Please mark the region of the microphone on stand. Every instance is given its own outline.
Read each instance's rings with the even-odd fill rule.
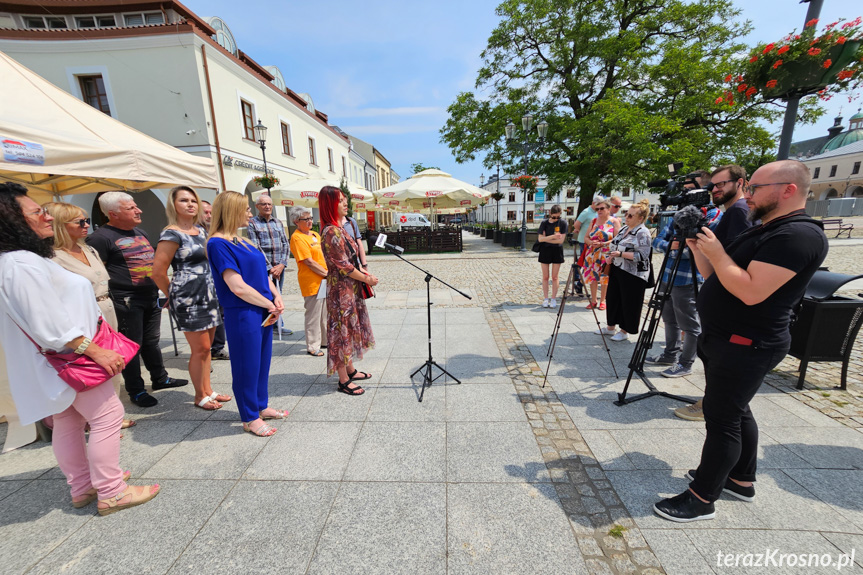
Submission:
[[[388,251],[395,254],[401,254],[405,252],[403,247],[392,244],[386,242],[387,235],[382,233],[378,235],[374,245],[380,248],[386,249]]]

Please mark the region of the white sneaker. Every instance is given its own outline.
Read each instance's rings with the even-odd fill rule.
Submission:
[[[617,331],[614,329],[605,328],[601,328],[593,331],[594,334],[599,335],[614,335]]]
[[[549,307],[553,309],[557,307],[557,303],[556,299],[550,299],[549,302]]]
[[[544,299],[542,303],[542,307],[545,308],[546,308],[550,307],[548,299]]]
[[[620,331],[611,337],[610,339],[617,342],[628,341],[629,337],[629,334],[622,331]]]

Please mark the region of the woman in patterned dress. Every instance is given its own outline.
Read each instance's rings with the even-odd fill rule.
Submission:
[[[348,210],[347,199],[338,187],[326,186],[319,192],[319,205],[322,230],[322,245],[327,267],[327,306],[328,376],[337,371],[339,377],[338,390],[349,395],[361,395],[365,390],[353,382],[372,378],[371,374],[358,371],[353,364],[353,358],[362,359],[364,350],[374,347],[374,339],[368,314],[360,288],[360,283],[376,286],[379,280],[361,267],[357,256],[358,248],[354,240],[343,228]]]
[[[591,309],[596,307],[602,310],[606,309],[606,296],[608,277],[604,270],[611,241],[617,234],[620,228],[619,219],[610,217],[611,204],[608,199],[602,199],[595,202],[597,216],[589,226],[585,239],[586,254],[583,270],[585,281],[590,286],[591,300],[586,308]],[[597,307],[597,283],[600,285],[600,301]]]
[[[171,190],[166,208],[167,217],[169,224],[162,232],[155,252],[152,277],[159,289],[168,296],[168,304],[176,319],[178,330],[184,333],[191,350],[188,369],[195,391],[195,405],[205,410],[215,410],[222,407],[222,402],[230,401],[232,397],[212,391],[210,377],[210,350],[216,327],[222,322],[206,250],[206,234],[200,223],[200,199],[195,191],[185,186],[178,186]],[[173,269],[173,276],[169,283],[167,272],[169,264]]]

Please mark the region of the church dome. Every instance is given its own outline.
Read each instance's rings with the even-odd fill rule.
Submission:
[[[849,119],[849,129],[835,136],[827,141],[822,148],[820,153],[824,153],[830,151],[852,144],[859,141],[863,141],[863,112],[859,111]]]

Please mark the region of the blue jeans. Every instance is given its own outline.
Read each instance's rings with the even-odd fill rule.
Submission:
[[[701,327],[697,311],[693,285],[673,286],[670,293],[670,299],[665,302],[662,311],[662,316],[665,326],[665,349],[662,355],[667,359],[673,360],[686,368],[691,368],[696,357],[698,337],[701,333]],[[681,338],[681,331],[686,336]]]

